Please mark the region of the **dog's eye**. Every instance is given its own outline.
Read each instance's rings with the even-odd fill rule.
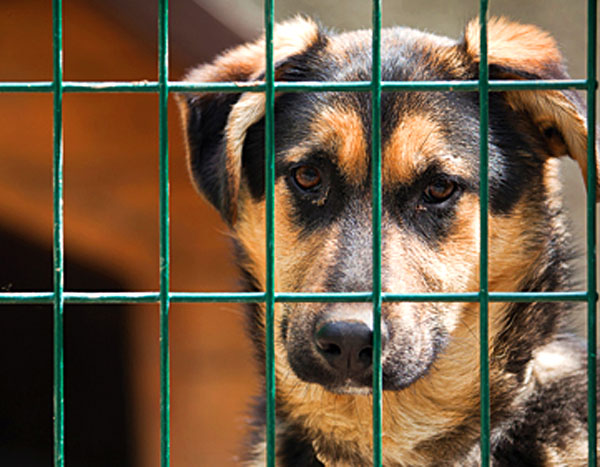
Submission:
[[[318,168],[310,165],[304,165],[297,167],[293,170],[292,175],[295,182],[300,189],[307,191],[312,191],[316,189],[321,185],[322,179],[321,173]]]
[[[456,190],[456,183],[451,180],[445,178],[441,178],[432,182],[425,190],[424,195],[424,199],[426,203],[431,204],[439,204],[445,201],[451,197]]]

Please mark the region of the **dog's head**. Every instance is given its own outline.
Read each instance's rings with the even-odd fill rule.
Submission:
[[[476,92],[384,92],[382,98],[382,279],[384,292],[471,292],[479,290],[479,98]],[[347,292],[372,290],[371,165],[371,98],[369,93],[314,92],[278,94],[275,103],[275,218],[276,290],[283,292]],[[583,110],[574,91],[492,91],[489,106],[490,201],[489,218],[489,287],[491,291],[553,290],[564,280],[553,272],[564,267],[563,225],[557,218],[557,156],[570,155],[586,174],[586,125]],[[200,192],[218,209],[230,227],[239,246],[241,265],[259,291],[265,287],[265,262],[264,93],[243,92],[234,94],[199,93],[180,96],[192,176]],[[296,413],[310,419],[312,407],[340,404],[337,398],[371,391],[371,304],[291,303],[276,305],[276,341],[278,386],[283,403],[293,405]],[[382,305],[383,387],[394,394],[427,392],[431,398],[476,399],[478,388],[478,304],[401,302]],[[330,35],[309,19],[299,18],[276,26],[274,40],[276,81],[367,81],[371,79],[371,35],[369,31]],[[458,42],[402,27],[382,31],[382,80],[477,80],[479,65],[479,27],[475,21],[466,28],[464,38]],[[490,79],[556,79],[567,78],[554,40],[538,28],[495,19],[488,24]],[[554,331],[556,316],[498,303],[490,305],[492,376],[509,372],[519,378],[536,343],[545,342]],[[232,50],[188,74],[187,80],[247,82],[264,79],[264,39]],[[264,316],[258,313],[256,339],[261,347]]]

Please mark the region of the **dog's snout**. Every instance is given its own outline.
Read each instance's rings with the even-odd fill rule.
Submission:
[[[329,320],[318,323],[314,337],[317,350],[337,373],[341,377],[346,377],[350,378],[362,375],[372,365],[373,333],[372,324],[361,320]],[[382,327],[382,347],[387,339],[387,332]]]

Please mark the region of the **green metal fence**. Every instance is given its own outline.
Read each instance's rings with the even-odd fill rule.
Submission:
[[[373,0],[373,71],[371,81],[346,83],[284,83],[274,81],[273,46],[274,0],[265,0],[266,62],[265,82],[243,87],[243,92],[264,92],[266,96],[266,206],[267,252],[266,291],[256,293],[179,293],[170,291],[168,138],[167,105],[169,93],[187,91],[218,92],[240,92],[240,87],[234,83],[193,83],[169,81],[168,46],[168,0],[159,0],[158,41],[158,81],[130,82],[75,82],[63,80],[62,0],[53,0],[53,82],[0,82],[0,92],[26,93],[39,92],[52,93],[54,98],[53,160],[54,260],[54,291],[47,293],[0,293],[0,304],[54,304],[54,464],[61,467],[65,465],[63,312],[65,303],[160,303],[160,360],[161,466],[169,466],[170,460],[169,307],[171,302],[228,302],[265,303],[267,320],[266,337],[267,445],[267,466],[275,466],[275,398],[274,309],[276,302],[372,302],[374,321],[373,394],[373,464],[382,465],[382,441],[381,305],[387,301],[442,302],[480,302],[481,464],[490,465],[490,414],[488,336],[488,304],[492,302],[572,301],[587,302],[588,382],[588,411],[589,465],[596,465],[596,247],[595,243],[596,221],[595,207],[596,189],[595,131],[588,131],[587,230],[587,290],[570,292],[520,293],[488,292],[488,243],[487,239],[488,183],[488,93],[507,90],[560,89],[575,89],[587,91],[587,128],[595,129],[596,89],[596,0],[588,0],[587,21],[587,78],[583,80],[489,81],[487,61],[486,20],[489,1],[480,0],[480,73],[478,81],[381,82],[381,0]],[[430,91],[478,91],[480,102],[481,179],[480,188],[481,235],[480,272],[480,291],[472,293],[424,294],[382,293],[381,282],[381,174],[380,117],[381,92],[389,91]],[[273,111],[275,92],[323,92],[334,91],[371,92],[373,101],[372,128],[372,153],[373,291],[363,293],[276,293],[274,285],[274,150]],[[130,92],[157,93],[159,98],[160,234],[160,290],[156,292],[106,293],[77,293],[64,290],[63,193],[63,146],[62,105],[63,93]]]

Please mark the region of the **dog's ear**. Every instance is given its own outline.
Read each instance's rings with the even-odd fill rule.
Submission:
[[[548,33],[534,26],[511,22],[503,18],[493,18],[488,21],[488,60],[491,79],[569,79],[556,43]],[[515,110],[528,114],[546,140],[551,156],[568,155],[577,162],[587,184],[587,131],[585,106],[575,91],[569,90],[527,91],[510,91],[505,93],[508,104]],[[479,20],[473,20],[467,25],[462,45],[469,56],[478,64],[480,57]],[[600,190],[597,190],[597,202],[600,198]],[[596,159],[599,154],[596,147]]]
[[[183,120],[190,172],[197,188],[220,212],[223,218],[231,225],[235,222],[237,214],[237,201],[241,179],[242,161],[242,152],[247,130],[265,115],[265,95],[261,92],[245,92],[238,93],[188,93],[177,96]],[[234,82],[242,84],[264,79],[265,67],[265,41],[264,36],[255,42],[236,47],[219,56],[211,63],[196,68],[185,77],[186,82]],[[277,24],[274,29],[273,47],[276,80],[281,74],[290,60],[308,50],[324,37],[315,22],[305,17],[297,17],[289,21]]]

